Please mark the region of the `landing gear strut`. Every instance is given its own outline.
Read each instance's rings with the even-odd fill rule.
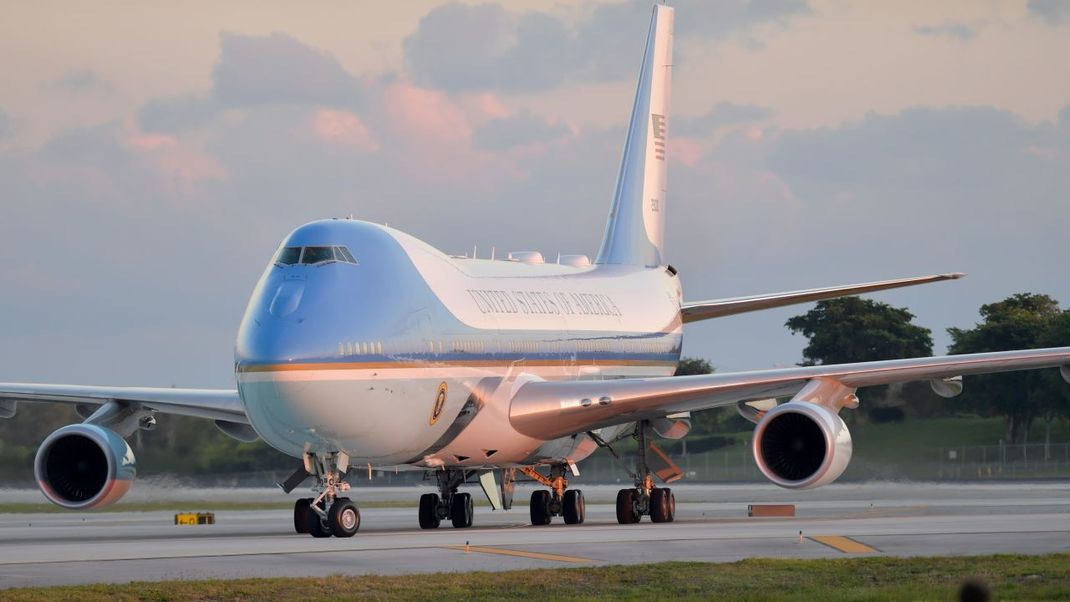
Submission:
[[[305,469],[316,478],[317,483],[312,489],[319,494],[314,498],[304,498],[296,500],[294,508],[294,526],[297,533],[308,534],[314,537],[352,537],[360,528],[360,513],[355,503],[348,497],[340,497],[339,493],[348,491],[351,486],[343,480],[348,470],[349,459],[346,454],[339,452],[328,454],[307,454],[305,460]]]
[[[636,471],[633,475],[636,487],[619,490],[616,501],[616,514],[619,524],[631,524],[638,523],[643,515],[649,515],[652,522],[659,523],[675,521],[675,496],[670,488],[655,488],[653,476],[647,463],[646,454],[648,446],[647,440],[649,429],[648,421],[642,421],[636,425],[635,437],[639,444]]]
[[[582,524],[585,519],[585,500],[581,491],[576,489],[567,489],[568,482],[565,476],[566,464],[556,464],[551,466],[549,477],[544,476],[532,467],[523,467],[519,470],[534,480],[551,488],[550,490],[537,490],[532,493],[530,501],[530,514],[531,524],[537,526],[551,524],[553,516],[562,516],[566,524]]]
[[[442,520],[449,519],[455,528],[467,528],[473,525],[473,502],[470,493],[460,493],[456,490],[466,479],[466,471],[458,469],[447,469],[436,472],[440,494],[430,493],[421,496],[419,506],[419,524],[422,529],[431,529],[438,528]]]

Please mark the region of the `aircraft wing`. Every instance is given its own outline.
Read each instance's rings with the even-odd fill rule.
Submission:
[[[14,415],[17,402],[50,402],[97,406],[113,401],[163,413],[196,417],[241,424],[249,424],[237,391],[233,390],[121,387],[41,384],[0,383],[0,417],[10,417]]]
[[[962,278],[966,274],[960,273],[943,274],[881,281],[866,283],[751,296],[683,303],[681,307],[682,321],[685,323],[789,305],[860,294],[928,283]]]
[[[1065,380],[1070,381],[1070,347],[947,356],[767,370],[721,374],[594,381],[535,381],[522,385],[513,397],[509,419],[516,430],[528,436],[547,440],[607,426],[661,417],[673,413],[733,405],[740,402],[778,397],[793,396],[812,380],[835,381],[851,393],[855,388],[918,380],[939,380],[965,375],[1054,367],[1059,367]]]

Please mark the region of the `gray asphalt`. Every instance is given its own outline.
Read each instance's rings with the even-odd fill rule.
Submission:
[[[566,527],[558,519],[550,527],[530,527],[525,505],[506,512],[477,508],[475,527],[461,531],[445,525],[434,532],[416,529],[415,508],[366,508],[358,535],[350,539],[319,539],[293,534],[291,511],[219,511],[213,526],[174,526],[171,512],[133,512],[65,514],[0,514],[0,587],[180,579],[423,573],[446,571],[500,570],[689,560],[723,562],[755,557],[804,558],[868,555],[911,556],[1070,552],[1070,483],[970,485],[877,483],[861,485],[836,485],[811,492],[791,492],[764,485],[726,486],[687,485],[675,487],[678,503],[676,523],[618,526],[610,500],[618,487],[603,486],[584,488],[589,501],[586,524]],[[797,503],[796,518],[746,518],[747,503]],[[360,489],[350,492],[353,499],[414,500],[423,488]],[[214,493],[172,491],[176,499],[214,499]],[[23,495],[0,491],[0,502]],[[241,497],[248,499],[256,490],[244,490]]]

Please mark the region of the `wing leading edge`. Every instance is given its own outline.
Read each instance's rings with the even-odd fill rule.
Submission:
[[[140,406],[146,409],[167,414],[181,415],[241,424],[249,424],[237,390],[118,387],[72,385],[0,383],[0,417],[14,415],[15,402],[42,402],[65,403],[93,406],[101,406],[113,401]]]
[[[686,323],[784,306],[878,291],[962,278],[966,274],[960,273],[943,274],[881,281],[850,285],[829,287],[724,299],[684,303],[681,307],[682,322]]]
[[[602,427],[665,416],[672,413],[728,406],[744,401],[796,395],[812,380],[834,381],[852,394],[855,388],[918,380],[936,380],[965,375],[1056,367],[1060,368],[1064,378],[1070,383],[1070,347],[1000,352],[768,370],[723,374],[598,381],[535,381],[522,386],[514,396],[510,410],[510,422],[519,432],[535,438],[552,439]]]

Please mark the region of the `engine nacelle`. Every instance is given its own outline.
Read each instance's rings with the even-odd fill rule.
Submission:
[[[112,430],[91,424],[76,424],[60,428],[47,437],[37,451],[34,467],[36,480],[42,492],[52,502],[67,509],[84,510],[106,506],[120,499],[129,489],[136,475],[136,464],[133,452],[124,439]]]
[[[828,484],[836,480],[848,466],[852,455],[852,441],[848,428],[838,414],[821,405],[799,401],[793,401],[778,406],[767,413],[757,425],[753,440],[753,453],[759,468],[766,477],[779,486],[794,489],[808,489]]]

